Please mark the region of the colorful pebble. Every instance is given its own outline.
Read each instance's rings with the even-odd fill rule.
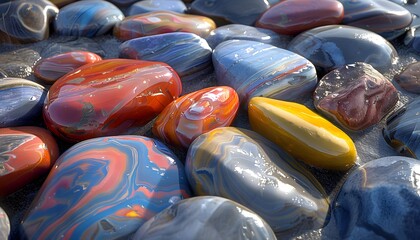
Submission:
[[[167,105],[181,94],[182,88],[180,79],[174,70],[165,63],[123,59],[108,59],[94,63],[85,65],[59,79],[51,86],[44,108],[44,119],[47,126],[54,134],[67,141],[74,142],[96,137],[120,134],[131,134],[157,116]]]
[[[394,76],[395,81],[405,90],[409,92],[420,94],[420,62],[415,62],[413,63],[408,65],[404,68],[402,72]]]
[[[184,13],[187,9],[187,8],[184,2],[180,0],[142,0],[132,4],[128,11],[129,16],[146,13],[156,11],[170,11],[180,13]]]
[[[325,119],[301,104],[260,97],[255,97],[250,100],[248,111],[249,119],[252,129],[272,141],[298,159],[312,166],[325,169],[336,170],[347,170],[355,164],[357,157],[356,148],[351,138],[341,130]]]
[[[50,133],[45,129],[38,127],[15,127],[13,128],[0,128],[0,196],[6,196],[20,189],[26,185],[48,173],[52,167],[59,155],[58,145]]]
[[[180,200],[190,196],[188,183],[184,174],[183,165],[167,147],[158,141],[146,137],[125,135],[112,137],[96,138],[78,143],[61,155],[38,193],[22,222],[22,232],[24,238],[33,239],[128,239],[145,222],[159,212]]]
[[[326,220],[329,206],[325,193],[316,179],[295,160],[275,145],[257,133],[248,130],[230,127],[221,127],[201,135],[192,143],[187,153],[185,171],[190,184],[194,192],[198,195],[210,195],[228,198],[241,204],[258,214],[268,223],[277,234],[284,234],[288,232],[298,232],[321,228]]]
[[[153,134],[163,141],[171,145],[179,147],[188,148],[193,140],[200,135],[218,127],[225,127],[231,124],[235,117],[239,107],[239,99],[235,90],[226,86],[212,87],[203,89],[184,95],[167,105],[157,118],[153,126]]]

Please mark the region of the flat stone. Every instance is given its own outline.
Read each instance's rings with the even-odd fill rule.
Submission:
[[[413,63],[408,65],[404,68],[402,72],[394,76],[395,81],[405,90],[409,92],[420,94],[420,62],[415,62]]]

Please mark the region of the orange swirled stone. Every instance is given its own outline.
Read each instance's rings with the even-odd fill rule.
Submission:
[[[222,127],[229,126],[235,117],[239,106],[239,98],[235,90],[230,87],[224,86],[211,87],[192,92],[177,99],[168,105],[157,118],[153,127],[153,134],[162,140],[172,145],[188,148],[193,140],[200,135],[218,127]]]
[[[186,32],[193,33],[203,38],[208,36],[210,32],[216,28],[215,23],[211,18],[188,14],[183,14],[172,12],[156,11],[153,12],[126,17],[124,20],[116,24],[113,32],[114,36],[121,40],[127,40],[140,37],[172,32]]]
[[[109,59],[83,66],[57,80],[51,87],[43,110],[45,123],[52,132],[67,141],[74,142],[96,137],[123,134],[129,134],[134,132],[158,115],[166,106],[180,95],[182,91],[182,85],[179,77],[173,69],[166,63],[123,59]]]
[[[250,123],[253,130],[259,133],[275,143],[295,157],[310,165],[321,168],[333,170],[346,170],[355,164],[357,157],[356,148],[351,138],[345,133],[330,122],[301,104],[261,97],[255,97],[250,100],[248,111]]]

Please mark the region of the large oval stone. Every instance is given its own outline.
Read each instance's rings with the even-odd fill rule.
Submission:
[[[387,39],[393,39],[405,33],[412,21],[412,14],[403,7],[389,0],[338,0],[343,4],[345,13],[344,15],[343,24],[362,28],[379,34]]]
[[[407,156],[415,158],[420,158],[420,133],[417,129],[420,124],[420,98],[418,97],[399,109],[391,115],[387,117],[386,124],[383,130],[383,135],[387,143],[392,147],[398,152]]]
[[[312,29],[304,32],[296,36],[288,45],[288,49],[306,58],[314,64],[319,72],[325,74],[334,69],[349,64],[357,62],[364,62],[369,64],[377,70],[382,73],[389,71],[398,62],[398,54],[393,46],[389,42],[379,35],[370,31],[350,26],[334,25],[330,25]]]
[[[0,42],[13,43],[28,43],[41,41],[47,39],[49,36],[49,25],[59,11],[57,7],[49,1],[45,0],[18,0],[14,1],[9,1],[4,3],[0,3],[0,11],[1,15],[0,22]]]
[[[339,1],[333,0],[284,0],[265,11],[259,18],[256,23],[256,27],[266,28],[281,34],[294,35],[313,28],[326,25],[339,24],[342,20],[344,16],[344,10],[343,6]]]
[[[124,15],[116,6],[109,2],[97,0],[85,0],[83,1],[77,1],[67,5],[60,9],[60,11],[57,15],[54,24],[54,28],[57,34],[67,36],[74,36],[93,37],[102,35],[110,31],[114,26],[117,23],[124,19]]]
[[[161,143],[146,137],[126,135],[91,139],[76,144],[60,156],[37,195],[22,222],[22,229],[23,237],[33,239],[126,239],[130,236],[145,222],[156,214],[178,201],[190,196],[188,184],[184,174],[183,165],[169,149]]]
[[[187,9],[186,5],[185,4],[182,0],[142,0],[132,4],[128,10],[128,15],[130,16],[140,14],[142,14],[155,11],[170,11],[180,13],[184,13]]]
[[[178,74],[185,81],[193,79],[200,75],[207,74],[213,71],[212,58],[212,50],[204,39],[192,33],[176,32],[168,33],[142,37],[129,40],[121,44],[119,48],[119,55],[123,58],[127,58],[154,61],[164,62],[171,66]]]
[[[158,115],[167,105],[181,94],[182,88],[180,79],[176,73],[171,67],[164,63],[125,59],[110,59],[85,65],[66,75],[55,82],[50,89],[43,112],[45,123],[52,132],[66,141],[74,142],[100,136],[106,136],[120,134],[128,134],[134,132]]]
[[[174,146],[188,148],[193,140],[200,135],[218,127],[225,127],[230,125],[236,116],[237,111],[239,107],[239,99],[235,90],[226,86],[212,87],[203,89],[184,95],[170,103],[158,116],[153,126],[153,134],[165,142]]]
[[[317,77],[315,67],[306,59],[290,51],[267,44],[259,42],[244,40],[228,40],[220,44],[215,48],[212,56],[218,85],[225,85],[230,86],[236,90],[239,96],[241,103],[246,107],[250,99],[255,96],[261,96],[286,100],[293,100],[311,93],[317,85]]]
[[[258,134],[249,130],[227,127],[223,128],[217,128],[207,133],[200,135],[191,145],[186,156],[186,173],[192,189],[199,195],[211,195],[225,197],[242,204],[261,216],[272,228],[274,232],[281,234],[287,232],[299,232],[322,227],[326,220],[328,209],[328,202],[324,191],[316,179],[295,160],[272,143]]]
[[[207,240],[231,239],[242,240],[258,240],[262,239],[271,240],[275,240],[276,238],[270,226],[258,215],[242,205],[228,199],[215,196],[201,196],[182,200],[167,208],[146,222],[136,233],[133,238],[134,240],[149,239],[201,239],[204,235]]]
[[[3,239],[9,239],[10,235],[10,222],[8,216],[4,210],[0,207],[0,238]]]
[[[127,40],[135,38],[160,34],[174,32],[185,32],[194,33],[201,37],[206,37],[216,26],[213,20],[207,17],[195,15],[178,13],[166,11],[155,11],[149,13],[134,15],[126,18],[115,26],[113,32],[114,36],[121,40]]]
[[[377,159],[369,162],[359,167],[348,176],[337,197],[332,212],[332,219],[331,224],[335,231],[335,235],[330,235],[330,239],[411,239],[415,236],[419,236],[420,229],[416,227],[420,220],[420,212],[418,207],[420,206],[420,188],[419,184],[420,178],[420,163],[417,159],[395,156]]]
[[[15,127],[13,128],[0,128],[0,196],[5,196],[18,190],[26,185],[48,173],[55,162],[59,155],[58,145],[50,133],[45,129],[38,127]]]
[[[298,159],[310,165],[321,168],[335,170],[347,170],[354,165],[357,157],[356,148],[351,138],[341,130],[325,119],[301,104],[272,99],[261,97],[255,97],[250,100],[248,111],[249,119],[252,129],[272,141]]]
[[[415,62],[411,64],[410,64],[403,69],[403,71],[398,74],[394,76],[395,81],[405,90],[409,92],[420,94],[420,62]]]
[[[48,92],[44,87],[39,84],[28,80],[17,78],[2,78],[0,81],[0,127],[8,127],[28,125],[36,125],[42,114],[42,108]]]
[[[377,123],[392,110],[399,99],[398,92],[390,81],[370,65],[365,63],[355,63],[346,65],[330,72],[323,77],[315,90],[313,98],[316,109],[331,119],[348,129],[356,131],[365,129]]]

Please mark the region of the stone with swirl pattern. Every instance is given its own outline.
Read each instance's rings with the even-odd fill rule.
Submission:
[[[128,239],[145,222],[156,214],[180,200],[191,196],[183,165],[169,149],[160,142],[150,138],[140,136],[124,135],[125,136],[104,137],[87,140],[76,144],[60,156],[34,200],[22,222],[22,236],[29,239]]]
[[[317,180],[293,158],[277,146],[260,135],[249,130],[230,127],[221,127],[201,135],[191,144],[186,157],[186,175],[194,192],[198,195],[210,195],[228,198],[241,204],[258,214],[266,221],[279,236],[321,228],[326,221],[329,205],[326,194]],[[263,126],[268,128],[267,124]]]
[[[180,78],[170,66],[164,63],[126,59],[108,59],[102,61],[85,65],[57,80],[51,87],[43,110],[44,120],[48,128],[56,135],[69,142],[75,142],[95,137],[125,134],[130,134],[136,131],[158,115],[166,106],[180,95],[182,91],[182,86]]]
[[[193,140],[200,135],[218,127],[225,127],[230,125],[236,116],[239,106],[239,99],[235,90],[226,86],[219,86],[217,87],[211,87],[203,89],[184,95],[170,103],[157,118],[153,126],[153,134],[165,142],[174,146],[188,148]]]

